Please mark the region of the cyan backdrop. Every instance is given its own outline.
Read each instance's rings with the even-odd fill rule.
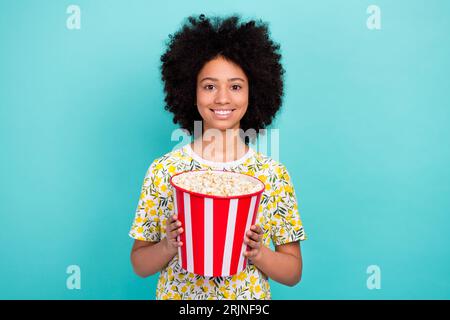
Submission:
[[[260,18],[269,22],[273,39],[281,44],[286,77],[286,92],[282,111],[271,128],[280,129],[280,161],[287,166],[295,185],[301,216],[309,239],[302,243],[304,269],[302,282],[293,288],[272,283],[273,299],[450,299],[450,165],[450,105],[448,77],[450,73],[450,2],[417,0],[267,1],[256,0],[238,1],[113,1],[99,0],[49,1],[0,1],[0,133],[1,150],[0,253],[0,299],[154,299],[157,276],[141,279],[133,273],[129,258],[132,241],[127,234],[133,218],[145,172],[153,159],[171,150],[179,142],[171,140],[171,133],[176,127],[163,109],[163,94],[159,70],[159,59],[168,35],[178,29],[183,19],[191,14],[221,14],[240,13],[245,18]],[[81,29],[67,29],[67,8],[73,4],[81,9]],[[381,15],[381,29],[370,30],[366,24],[369,5],[378,5]],[[69,290],[66,285],[70,264],[81,268],[81,288]],[[379,266],[381,287],[370,290],[370,266]]]

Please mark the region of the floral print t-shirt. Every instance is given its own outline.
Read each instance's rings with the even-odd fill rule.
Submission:
[[[183,147],[168,153],[153,161],[146,173],[142,187],[134,220],[129,234],[132,238],[143,241],[160,242],[166,235],[166,222],[169,216],[174,214],[173,191],[169,181],[174,174],[185,171],[196,170],[223,170],[243,173],[257,177],[265,183],[265,189],[262,195],[256,223],[260,225],[264,231],[263,240],[263,245],[270,247],[270,239],[275,246],[306,239],[299,213],[294,189],[291,179],[285,166],[267,156],[255,151],[250,147],[247,153],[241,158],[235,161],[222,163],[209,161],[202,158],[192,150],[191,146],[188,144]],[[178,255],[176,255],[160,273],[157,285],[156,299],[271,299],[270,289],[268,278],[249,261],[246,268],[241,272],[235,275],[227,277],[205,277],[191,273],[181,268],[178,262]]]

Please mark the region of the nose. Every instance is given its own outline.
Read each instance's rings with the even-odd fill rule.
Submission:
[[[222,87],[216,91],[215,102],[217,104],[226,104],[230,102],[230,101],[227,89],[226,87]]]

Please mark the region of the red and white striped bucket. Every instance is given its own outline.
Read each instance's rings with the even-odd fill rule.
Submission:
[[[180,236],[183,246],[179,248],[178,257],[182,268],[196,274],[209,277],[228,276],[241,272],[247,265],[247,259],[242,255],[247,248],[244,242],[245,232],[255,223],[262,194],[265,188],[264,183],[255,177],[239,173],[227,172],[243,176],[248,179],[253,179],[261,183],[261,189],[254,193],[236,196],[217,196],[198,193],[181,188],[172,182],[173,177],[184,173],[205,172],[205,170],[189,171],[176,174],[169,180],[174,189],[175,212],[182,224],[184,231]],[[215,171],[223,173],[225,171]]]

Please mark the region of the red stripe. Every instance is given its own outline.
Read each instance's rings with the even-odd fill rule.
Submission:
[[[255,225],[257,223],[256,220],[258,213],[259,206],[261,197],[261,194],[259,194],[256,199],[255,206],[254,210],[252,214],[253,214],[251,225]],[[243,269],[245,269],[247,265],[247,259],[244,259]],[[249,249],[248,245],[247,247],[246,245],[245,251],[248,251]]]
[[[181,248],[182,255],[182,259],[181,264],[182,268],[187,269],[187,259],[186,254],[187,256],[186,243],[186,228],[185,224],[184,207],[184,199],[183,192],[178,190],[176,195],[177,199],[178,219],[182,224],[183,231],[184,231],[180,236],[180,241],[184,244]]]
[[[253,226],[256,222],[256,219],[258,214],[259,204],[260,204],[261,194],[259,194],[256,199],[254,212],[253,213],[252,224]]]
[[[190,197],[191,208],[191,212],[192,240],[194,269],[195,273],[200,274],[204,274],[204,198],[192,195]]]
[[[238,272],[237,271],[243,242],[245,233],[245,229],[247,220],[248,213],[250,205],[251,197],[241,198],[238,201],[237,215],[236,218],[235,231],[233,244],[232,255],[230,270],[230,274],[234,274]]]
[[[213,276],[221,276],[222,272],[223,258],[225,245],[227,224],[228,222],[228,215],[230,203],[230,200],[226,199],[214,199],[213,204],[213,211],[214,215],[213,220],[213,227],[214,225],[213,235],[214,239],[213,240],[214,244],[213,253]]]

